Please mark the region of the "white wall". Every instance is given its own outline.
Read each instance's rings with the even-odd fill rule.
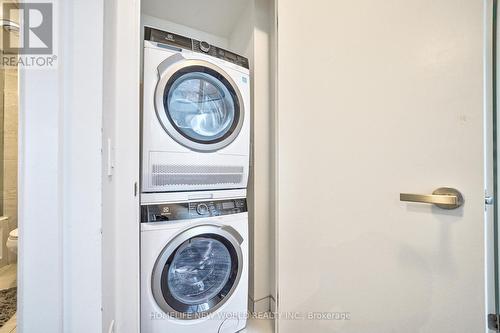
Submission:
[[[58,42],[55,46],[59,61],[59,67],[53,70],[39,69],[21,69],[20,74],[19,221],[20,236],[19,243],[19,289],[18,332],[98,332],[101,327],[101,234],[101,199],[100,194],[101,176],[102,58],[102,2],[98,0],[55,1],[55,35]]]
[[[104,161],[103,166],[103,279],[103,331],[107,333],[114,321],[114,333],[139,332],[139,200],[134,189],[139,180],[139,109],[140,37],[140,3],[135,0],[111,0],[105,2],[104,95],[103,142]],[[108,171],[108,156],[112,168]]]
[[[28,71],[20,70],[19,164],[19,202],[18,227],[20,232],[18,265],[18,291],[19,307],[17,312],[18,332],[33,332],[39,330],[49,332],[62,332],[63,299],[62,232],[63,234],[62,204],[60,200],[62,189],[60,153],[62,140],[60,131],[63,111],[61,107],[59,71]]]
[[[78,0],[67,6],[61,27],[68,38],[64,39],[61,62],[64,77],[61,94],[63,100],[62,106],[64,110],[62,128],[63,139],[61,154],[63,166],[62,200],[63,204],[63,224],[64,318],[63,332],[97,332],[101,326],[101,157],[102,95],[102,51],[103,3],[97,0]]]
[[[274,253],[273,212],[273,190],[274,186],[272,162],[273,161],[272,148],[273,91],[272,82],[272,47],[271,40],[274,28],[272,23],[275,3],[271,0],[256,0],[250,2],[240,18],[229,39],[229,49],[249,57],[252,82],[252,155],[248,193],[250,232],[252,239],[250,251],[251,252],[249,296],[253,302],[253,311],[268,311],[271,305],[274,267],[273,260]]]
[[[255,0],[250,0],[244,9],[232,31],[228,37],[228,49],[239,54],[249,58],[250,66],[250,70],[253,71],[254,43],[254,31],[255,9]]]

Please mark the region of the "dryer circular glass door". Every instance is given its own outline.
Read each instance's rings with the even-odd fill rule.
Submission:
[[[188,60],[184,59],[167,66],[159,66],[166,69],[160,73],[160,79],[156,89],[155,104],[158,117],[163,127],[170,136],[179,143],[190,149],[201,151],[213,151],[223,148],[235,140],[241,129],[244,117],[243,102],[237,86],[229,75],[216,65],[202,60]]]
[[[242,271],[242,252],[236,237],[227,230],[216,226],[200,226],[188,230],[180,234],[163,249],[153,269],[152,282],[152,293],[157,303],[166,314],[181,319],[193,319],[202,317],[214,311],[227,301],[238,284]]]

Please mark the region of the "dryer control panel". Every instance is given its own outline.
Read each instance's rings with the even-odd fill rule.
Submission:
[[[162,222],[211,217],[235,214],[247,212],[247,206],[246,199],[242,198],[230,199],[207,201],[159,204],[141,205],[141,223]]]
[[[172,46],[177,48],[186,49],[196,52],[206,54],[235,64],[244,68],[249,69],[249,63],[248,59],[230,51],[211,45],[205,41],[200,41],[176,34],[169,32],[163,31],[149,27],[145,27],[144,34],[144,39],[154,42]]]

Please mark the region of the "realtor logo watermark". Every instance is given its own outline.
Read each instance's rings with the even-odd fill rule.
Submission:
[[[54,54],[54,4],[51,2],[21,2],[19,3],[4,3],[2,7],[3,15],[2,43],[3,49],[1,63],[1,67],[14,67],[21,66],[29,68],[55,68],[57,61],[57,55]]]

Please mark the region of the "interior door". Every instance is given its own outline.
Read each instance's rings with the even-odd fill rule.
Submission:
[[[486,332],[485,283],[484,167],[483,126],[485,107],[484,52],[485,14],[489,1],[423,0],[323,0],[311,2],[296,0],[277,0],[278,28],[277,206],[278,226],[278,309],[281,313],[277,328],[281,333],[308,332],[377,333],[400,332]],[[441,187],[456,188],[463,196],[464,204],[457,209],[443,209],[433,204],[400,201],[400,193],[429,195]],[[444,200],[451,198],[406,196],[405,199]]]

